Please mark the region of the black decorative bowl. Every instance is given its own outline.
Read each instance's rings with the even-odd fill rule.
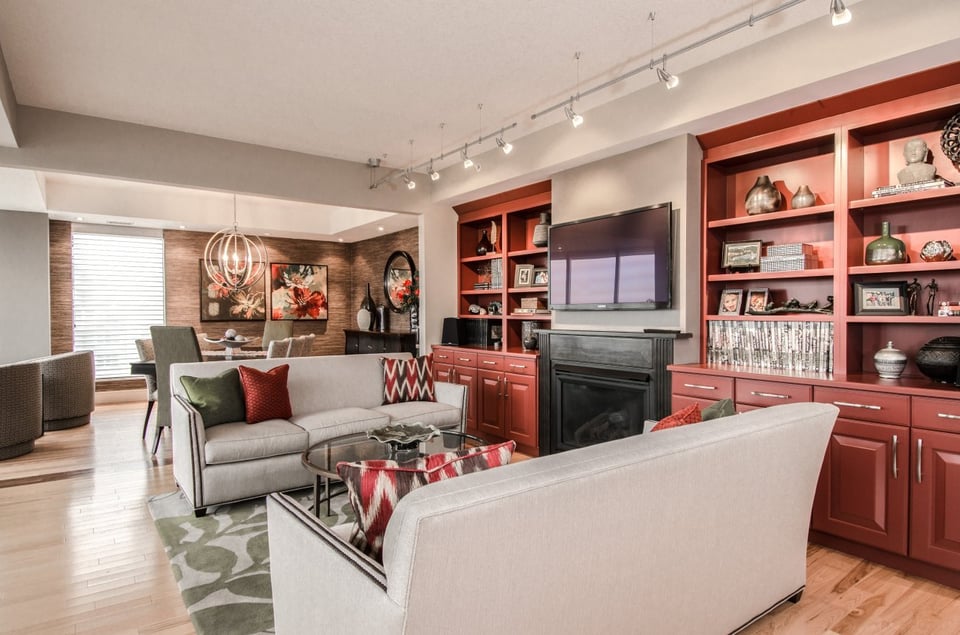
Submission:
[[[960,337],[952,336],[945,336],[936,338],[928,342],[918,351],[915,361],[918,368],[923,374],[937,382],[956,384],[958,379],[958,366],[960,366]]]

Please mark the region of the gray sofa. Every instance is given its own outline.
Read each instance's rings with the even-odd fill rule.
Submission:
[[[310,446],[333,437],[368,430],[391,423],[421,423],[462,430],[465,422],[466,390],[460,385],[436,381],[436,402],[420,401],[383,405],[383,376],[380,357],[409,359],[409,353],[383,354],[322,356],[276,359],[260,359],[174,364],[170,368],[171,418],[173,433],[173,465],[175,479],[199,516],[205,513],[205,507],[307,486],[312,483],[312,475],[301,465],[301,454]],[[265,371],[281,364],[289,364],[288,387],[293,415],[290,420],[275,419],[249,425],[244,422],[225,423],[205,428],[200,414],[189,402],[179,378],[183,376],[213,377],[230,368],[244,365]]]
[[[806,403],[770,408],[529,460],[432,484],[401,499],[386,529],[382,566],[359,553],[335,530],[328,529],[286,494],[272,494],[267,500],[273,601],[277,634],[302,633],[586,633],[715,634],[736,631],[786,600],[798,600],[805,585],[807,535],[814,492],[827,442],[839,409],[830,405]]]

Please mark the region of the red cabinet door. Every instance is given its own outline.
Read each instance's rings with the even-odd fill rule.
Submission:
[[[502,384],[503,374],[497,371],[477,370],[478,385],[477,406],[477,427],[481,435],[490,434],[499,437],[506,436],[504,431],[502,406],[503,402],[502,395]]]
[[[537,386],[536,377],[532,376],[507,373],[504,377],[504,406],[506,430],[506,436],[529,448],[536,448],[538,444],[538,417]]]
[[[904,427],[873,423],[865,423],[847,419],[838,419],[830,439],[822,468],[813,511],[812,525],[814,529],[900,554],[907,555],[907,504],[910,476],[908,472],[909,430]]]
[[[453,383],[453,374],[452,376],[453,367],[451,364],[441,363],[434,363],[433,367],[434,381],[439,382]]]
[[[911,437],[912,459],[909,477],[912,484],[910,555],[914,558],[949,568],[960,569],[960,483],[960,434],[919,430],[914,430]]]
[[[454,378],[455,382],[466,387],[467,391],[467,407],[466,418],[467,430],[470,434],[478,432],[477,423],[478,381],[478,369],[472,368],[454,367]]]

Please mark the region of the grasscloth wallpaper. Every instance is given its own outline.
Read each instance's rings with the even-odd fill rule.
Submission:
[[[318,264],[328,266],[328,292],[329,320],[294,320],[294,335],[316,334],[312,355],[340,354],[344,352],[344,329],[357,328],[356,315],[369,283],[375,303],[383,303],[383,269],[390,254],[398,250],[406,251],[419,262],[419,233],[417,227],[353,244],[263,237],[270,262]],[[199,262],[210,233],[168,230],[163,233],[164,241],[166,324],[193,326],[197,331],[215,338],[231,327],[246,336],[261,336],[263,331],[263,321],[200,321]],[[73,350],[71,249],[71,231],[69,222],[50,221],[51,284],[51,348],[54,353]],[[405,331],[409,328],[408,314],[391,313],[390,330]],[[269,280],[265,289],[268,316],[270,311]]]

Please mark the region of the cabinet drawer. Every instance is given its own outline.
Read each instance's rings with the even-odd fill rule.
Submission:
[[[435,362],[450,364],[454,363],[454,355],[456,351],[450,348],[436,347],[433,347],[433,357]]]
[[[473,368],[477,367],[478,352],[459,349],[453,349],[452,363],[457,366]]]
[[[530,376],[536,375],[537,369],[537,362],[535,357],[515,357],[505,356],[503,359],[503,370],[507,372]]]
[[[838,406],[840,410],[839,417],[844,418],[905,426],[909,424],[910,410],[910,397],[902,395],[847,389],[823,387],[817,386],[814,391],[814,397],[817,402],[832,404]]]
[[[812,390],[810,386],[780,382],[761,381],[737,379],[735,389],[737,404],[747,404],[762,407],[792,403],[807,402],[812,401]]]
[[[912,417],[911,421],[913,427],[950,432],[960,432],[960,400],[920,397],[912,397]]]
[[[502,355],[498,355],[485,353],[478,353],[476,361],[476,366],[480,369],[502,371],[504,367],[504,359]]]
[[[715,401],[727,398],[733,398],[734,390],[734,378],[690,373],[674,372],[672,376],[672,393],[685,396],[705,399]]]

